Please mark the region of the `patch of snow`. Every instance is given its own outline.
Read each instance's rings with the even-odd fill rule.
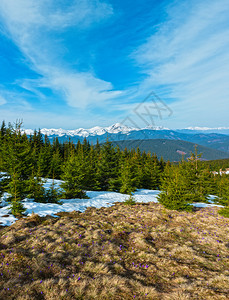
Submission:
[[[29,216],[33,213],[37,214],[43,217],[49,215],[56,217],[56,213],[61,212],[67,212],[78,211],[83,212],[89,207],[93,207],[97,208],[106,207],[112,206],[115,202],[123,202],[129,198],[129,195],[119,193],[115,192],[101,191],[87,191],[86,193],[89,199],[62,199],[60,200],[62,204],[46,203],[37,203],[30,199],[25,198],[23,201],[23,205],[26,210],[25,214]],[[10,205],[7,201],[8,193],[4,193],[1,199],[0,216],[0,225],[5,226],[9,226],[14,223],[17,219],[10,213]],[[133,195],[135,201],[139,203],[146,203],[151,202],[158,203],[157,197],[161,192],[158,190],[154,190],[138,189]],[[192,206],[199,207],[207,207],[211,206],[224,207],[220,205],[201,203],[196,203]],[[52,183],[52,179],[46,179],[43,186],[47,189],[49,189]],[[61,180],[54,180],[55,187],[60,189]],[[209,200],[212,200],[217,196],[209,195]]]
[[[194,204],[190,204],[193,205],[195,207],[203,208],[208,207],[225,207],[221,205],[212,204],[200,203],[192,203]]]
[[[129,195],[119,193],[115,192],[101,191],[87,191],[86,193],[89,199],[61,199],[62,205],[58,204],[50,203],[38,203],[33,201],[33,199],[23,199],[23,205],[26,210],[25,214],[29,216],[33,213],[37,214],[43,217],[49,215],[56,217],[56,213],[61,212],[67,212],[78,211],[83,212],[89,207],[94,207],[99,208],[104,207],[108,207],[112,205],[116,202],[123,202],[129,198]],[[0,225],[4,226],[8,226],[14,223],[17,219],[11,215],[10,210],[10,206],[7,202],[7,195],[3,195],[1,203],[3,207],[0,210]],[[136,191],[133,195],[136,202],[143,203],[153,202],[157,203],[157,195],[161,192],[157,190],[146,190],[142,189]],[[49,179],[43,184],[46,189],[50,188],[53,179]],[[55,180],[56,187],[59,187],[62,181],[60,180]],[[7,214],[9,216],[2,217]],[[3,198],[5,199],[3,202]]]

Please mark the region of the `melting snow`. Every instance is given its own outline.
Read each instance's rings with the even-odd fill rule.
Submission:
[[[129,196],[121,193],[104,191],[87,191],[87,196],[91,199],[61,199],[62,205],[58,204],[48,203],[47,204],[34,202],[33,199],[24,199],[23,204],[26,210],[25,214],[29,216],[34,212],[36,214],[43,217],[49,215],[56,217],[56,213],[61,212],[67,212],[78,211],[83,212],[89,207],[94,207],[99,208],[112,206],[116,202],[124,202]],[[7,201],[8,194],[4,193],[1,199],[0,216],[0,225],[5,226],[9,226],[14,223],[17,219],[10,212],[10,205]],[[157,196],[161,191],[155,190],[138,189],[133,195],[136,202],[143,203],[153,202],[158,203]],[[222,207],[222,206],[213,204],[199,203],[195,203],[194,206],[198,207],[217,206]],[[52,183],[52,179],[48,179],[43,186],[48,189]],[[59,187],[62,181],[60,180],[55,180],[56,187]],[[216,196],[211,195],[209,199],[212,199]]]

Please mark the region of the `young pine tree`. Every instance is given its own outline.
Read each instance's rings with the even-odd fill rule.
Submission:
[[[96,174],[97,182],[99,182],[99,186],[96,188],[104,191],[112,189],[113,185],[113,180],[118,177],[117,176],[117,159],[116,152],[111,142],[107,141],[109,140],[107,139],[106,143],[103,144],[100,151],[98,159],[97,173]]]
[[[166,165],[163,176],[161,187],[162,192],[160,193],[158,198],[159,202],[165,206],[166,208],[174,210],[185,210],[189,211],[193,208],[188,204],[193,201],[192,200],[192,195],[190,191],[186,181],[179,167],[172,165],[173,166]]]
[[[159,189],[160,183],[160,175],[161,171],[160,167],[159,162],[157,159],[157,158],[151,156],[149,152],[146,157],[143,170],[142,183],[142,188],[147,189]]]
[[[129,158],[125,159],[121,167],[120,178],[119,176],[120,186],[120,192],[126,194],[130,194],[136,190],[137,178],[134,171],[134,166],[132,163],[131,159],[127,159]]]
[[[48,203],[52,203],[61,204],[60,201],[62,194],[63,193],[60,193],[58,188],[56,188],[56,185],[54,180],[54,176],[53,175],[52,183],[49,189],[47,191],[46,189],[45,198],[45,202]]]
[[[34,199],[35,202],[41,203],[45,203],[46,201],[46,191],[43,185],[44,185],[44,182],[41,177],[40,169],[39,167],[36,173],[34,169],[33,170],[29,180],[29,186],[28,184],[29,191],[28,198],[30,198]]]
[[[226,206],[229,206],[229,175],[226,175],[222,174],[219,179],[218,182],[218,191],[217,195],[219,199],[219,203]]]
[[[11,213],[15,216],[21,216],[25,209],[23,206],[22,201],[24,197],[24,189],[25,189],[23,181],[20,178],[19,174],[18,174],[15,169],[13,173],[11,173],[11,178],[7,188],[7,192],[11,195],[9,198],[10,203],[11,201]]]
[[[64,165],[63,168],[63,173],[61,178],[64,182],[60,185],[64,190],[63,194],[63,198],[67,199],[80,198],[88,198],[85,192],[82,187],[83,187],[85,175],[84,171],[84,167],[82,161],[82,156],[81,158],[72,151],[72,152],[67,161]]]

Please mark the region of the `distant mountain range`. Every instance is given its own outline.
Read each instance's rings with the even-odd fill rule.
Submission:
[[[206,134],[211,133],[215,133],[229,135],[229,127],[220,127],[216,128],[198,127],[187,127],[189,128],[181,129],[176,129],[176,131],[183,133],[193,134],[202,133]]]
[[[183,129],[174,129],[174,130],[160,126],[149,126],[145,128],[135,128],[131,127],[118,123],[117,123],[107,127],[102,127],[98,126],[88,129],[81,128],[73,130],[66,130],[61,128],[57,129],[47,129],[45,128],[41,129],[41,133],[50,136],[54,135],[59,137],[68,136],[75,137],[73,136],[79,137],[83,137],[102,136],[105,134],[127,134],[131,132],[142,131],[144,130],[149,131],[173,131],[181,133],[190,134],[204,133],[208,134],[209,133],[213,133],[224,134],[229,135],[229,127],[207,128],[209,127],[190,127]],[[34,130],[30,129],[24,129],[27,135],[33,134]]]
[[[41,133],[48,136],[51,141],[55,138],[58,138],[61,142],[68,141],[70,139],[76,144],[78,140],[82,141],[86,137],[89,142],[95,144],[97,140],[101,143],[105,142],[107,138],[111,141],[132,140],[142,140],[163,139],[170,140],[185,141],[201,145],[207,147],[228,153],[224,155],[229,155],[229,128],[224,127],[214,128],[209,128],[191,127],[184,129],[171,130],[167,128],[159,127],[134,128],[118,123],[108,127],[101,127],[97,126],[90,129],[85,129],[81,128],[73,130],[55,129],[41,129]],[[27,129],[25,131],[27,135],[33,134],[33,130]],[[224,134],[218,133],[224,131]]]
[[[195,144],[190,142],[179,140],[157,139],[153,139],[149,140],[132,140],[114,141],[113,144],[114,146],[118,145],[121,150],[128,149],[136,149],[138,146],[141,151],[155,153],[159,159],[163,157],[164,160],[176,161],[180,161],[182,159],[182,155],[186,160],[190,156],[191,152],[195,152]],[[221,151],[209,148],[204,146],[198,145],[197,147],[198,153],[202,153],[201,160],[209,160],[224,159],[229,157],[229,154]]]

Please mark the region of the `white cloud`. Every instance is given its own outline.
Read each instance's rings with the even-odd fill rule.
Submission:
[[[0,105],[3,105],[7,103],[6,99],[0,95]]]
[[[115,97],[122,93],[118,91],[112,91],[112,85],[109,83],[94,77],[89,73],[62,73],[58,72],[53,74],[50,79],[49,83],[52,88],[58,91],[59,90],[63,93],[69,105],[73,107],[86,107],[86,106],[94,103],[98,104]]]
[[[25,57],[29,66],[41,76],[41,79],[26,79],[18,81],[22,87],[35,93],[40,97],[43,97],[38,87],[47,87],[51,89],[55,92],[60,92],[64,100],[72,107],[85,107],[88,105],[108,100],[121,93],[117,91],[112,91],[113,88],[111,84],[96,77],[92,72],[88,73],[82,73],[75,69],[67,68],[62,58],[61,58],[64,47],[59,40],[55,38],[55,33],[65,30],[70,27],[74,27],[77,30],[85,30],[90,26],[110,17],[113,12],[112,7],[104,2],[97,0],[94,1],[90,0],[72,1],[70,6],[65,1],[43,0],[2,0],[0,3],[0,16],[11,38],[17,45]]]
[[[228,0],[222,0],[216,1],[212,0],[207,2],[203,1],[190,1],[176,2],[176,5],[170,5],[167,9],[167,17],[166,21],[160,24],[156,33],[147,39],[149,40],[137,50],[133,55],[148,76],[141,85],[142,92],[162,86],[169,90],[167,96],[176,100],[171,106],[174,112],[177,122],[188,122],[192,124],[209,124],[209,121],[224,124],[228,121],[227,113],[229,94],[228,84],[229,80],[229,23],[228,23],[229,11]]]
[[[76,26],[84,27],[96,22],[98,22],[109,17],[113,12],[112,6],[104,2],[98,0],[92,1],[91,0],[71,1],[71,4],[66,4],[66,1],[54,0],[1,0],[0,5],[0,13],[3,18],[12,31],[11,33],[17,33],[21,35],[19,32],[21,28],[28,28],[32,26],[35,29],[39,28],[55,30],[59,31],[67,27]]]

